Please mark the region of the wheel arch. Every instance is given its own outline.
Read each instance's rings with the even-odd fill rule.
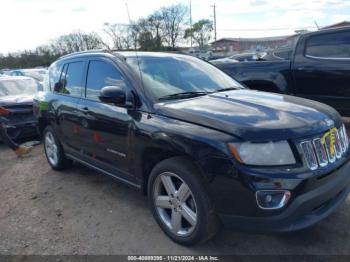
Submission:
[[[148,191],[147,186],[148,188],[148,183],[150,175],[155,166],[161,162],[165,160],[177,157],[181,158],[180,157],[189,162],[198,170],[201,175],[202,173],[200,168],[197,164],[195,159],[190,155],[183,152],[180,152],[174,151],[158,148],[146,148],[142,156],[142,190],[143,194],[147,195]]]
[[[38,118],[38,129],[41,136],[42,136],[45,129],[49,124],[48,120],[46,118],[42,117]]]

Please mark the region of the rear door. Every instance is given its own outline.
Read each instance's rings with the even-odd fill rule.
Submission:
[[[59,83],[56,83],[54,90],[59,96],[55,103],[57,115],[56,117],[57,121],[57,129],[60,140],[67,149],[78,152],[80,151],[80,146],[81,140],[79,136],[79,118],[77,112],[78,103],[82,95],[83,90],[86,65],[85,61],[81,60],[73,60],[64,64]]]
[[[116,173],[126,179],[130,180],[127,162],[129,155],[129,130],[132,120],[128,112],[128,109],[110,104],[102,103],[98,97],[102,88],[108,86],[119,85],[123,85],[127,88],[124,76],[116,64],[108,59],[102,58],[95,58],[89,61],[87,72],[86,87],[85,98],[82,98],[79,104],[79,115],[81,119],[81,136],[84,141],[83,146],[84,155],[95,161],[95,165],[100,167],[112,173]]]
[[[293,73],[297,95],[323,102],[336,108],[342,113],[350,113],[350,29],[345,30],[339,30],[332,32],[320,31],[319,33],[306,36],[300,39],[296,52],[293,68]]]

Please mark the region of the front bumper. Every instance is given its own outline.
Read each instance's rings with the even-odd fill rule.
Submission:
[[[6,129],[7,127],[7,132],[10,138],[14,140],[22,139],[36,136],[38,135],[38,131],[37,126],[38,126],[37,121],[36,119],[31,119],[29,120],[23,121],[9,122],[5,123]]]
[[[309,191],[297,195],[283,211],[274,215],[257,217],[247,216],[237,216],[230,214],[221,214],[219,215],[223,223],[227,226],[246,231],[265,232],[283,232],[299,230],[310,226],[318,222],[333,213],[337,208],[347,197],[350,191],[350,160],[331,174],[332,178],[325,183]]]

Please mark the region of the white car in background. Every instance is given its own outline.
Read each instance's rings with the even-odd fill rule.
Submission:
[[[33,69],[22,69],[12,70],[7,73],[8,75],[13,76],[23,76],[30,77],[41,83],[43,83],[47,70],[43,68],[37,68]]]

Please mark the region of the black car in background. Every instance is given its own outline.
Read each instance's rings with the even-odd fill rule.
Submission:
[[[285,94],[289,94],[323,102],[335,108],[344,116],[350,116],[350,27],[343,27],[341,28],[320,30],[315,32],[307,33],[300,35],[293,49],[289,49],[281,50],[269,55],[266,59],[276,61],[264,61],[240,63],[232,63],[218,64],[217,67],[250,88],[258,90]]]
[[[20,77],[4,76],[0,78],[0,106],[2,112],[7,112],[0,115],[2,121],[4,121],[9,135],[14,140],[32,137],[38,134],[37,129],[37,120],[33,114],[33,97],[38,91],[42,91],[42,85],[33,79],[28,77]]]
[[[312,225],[329,215],[346,199],[350,189],[349,141],[340,116],[333,108],[317,102],[290,96],[248,90],[224,73],[208,63],[189,56],[163,53],[91,51],[64,56],[51,65],[46,90],[35,98],[35,110],[43,137],[46,157],[52,168],[58,170],[66,169],[73,160],[142,190],[148,196],[151,209],[158,224],[169,237],[180,244],[189,245],[207,240],[216,233],[220,221],[227,225],[243,230],[282,232],[301,229]],[[136,223],[137,217],[131,219]]]

